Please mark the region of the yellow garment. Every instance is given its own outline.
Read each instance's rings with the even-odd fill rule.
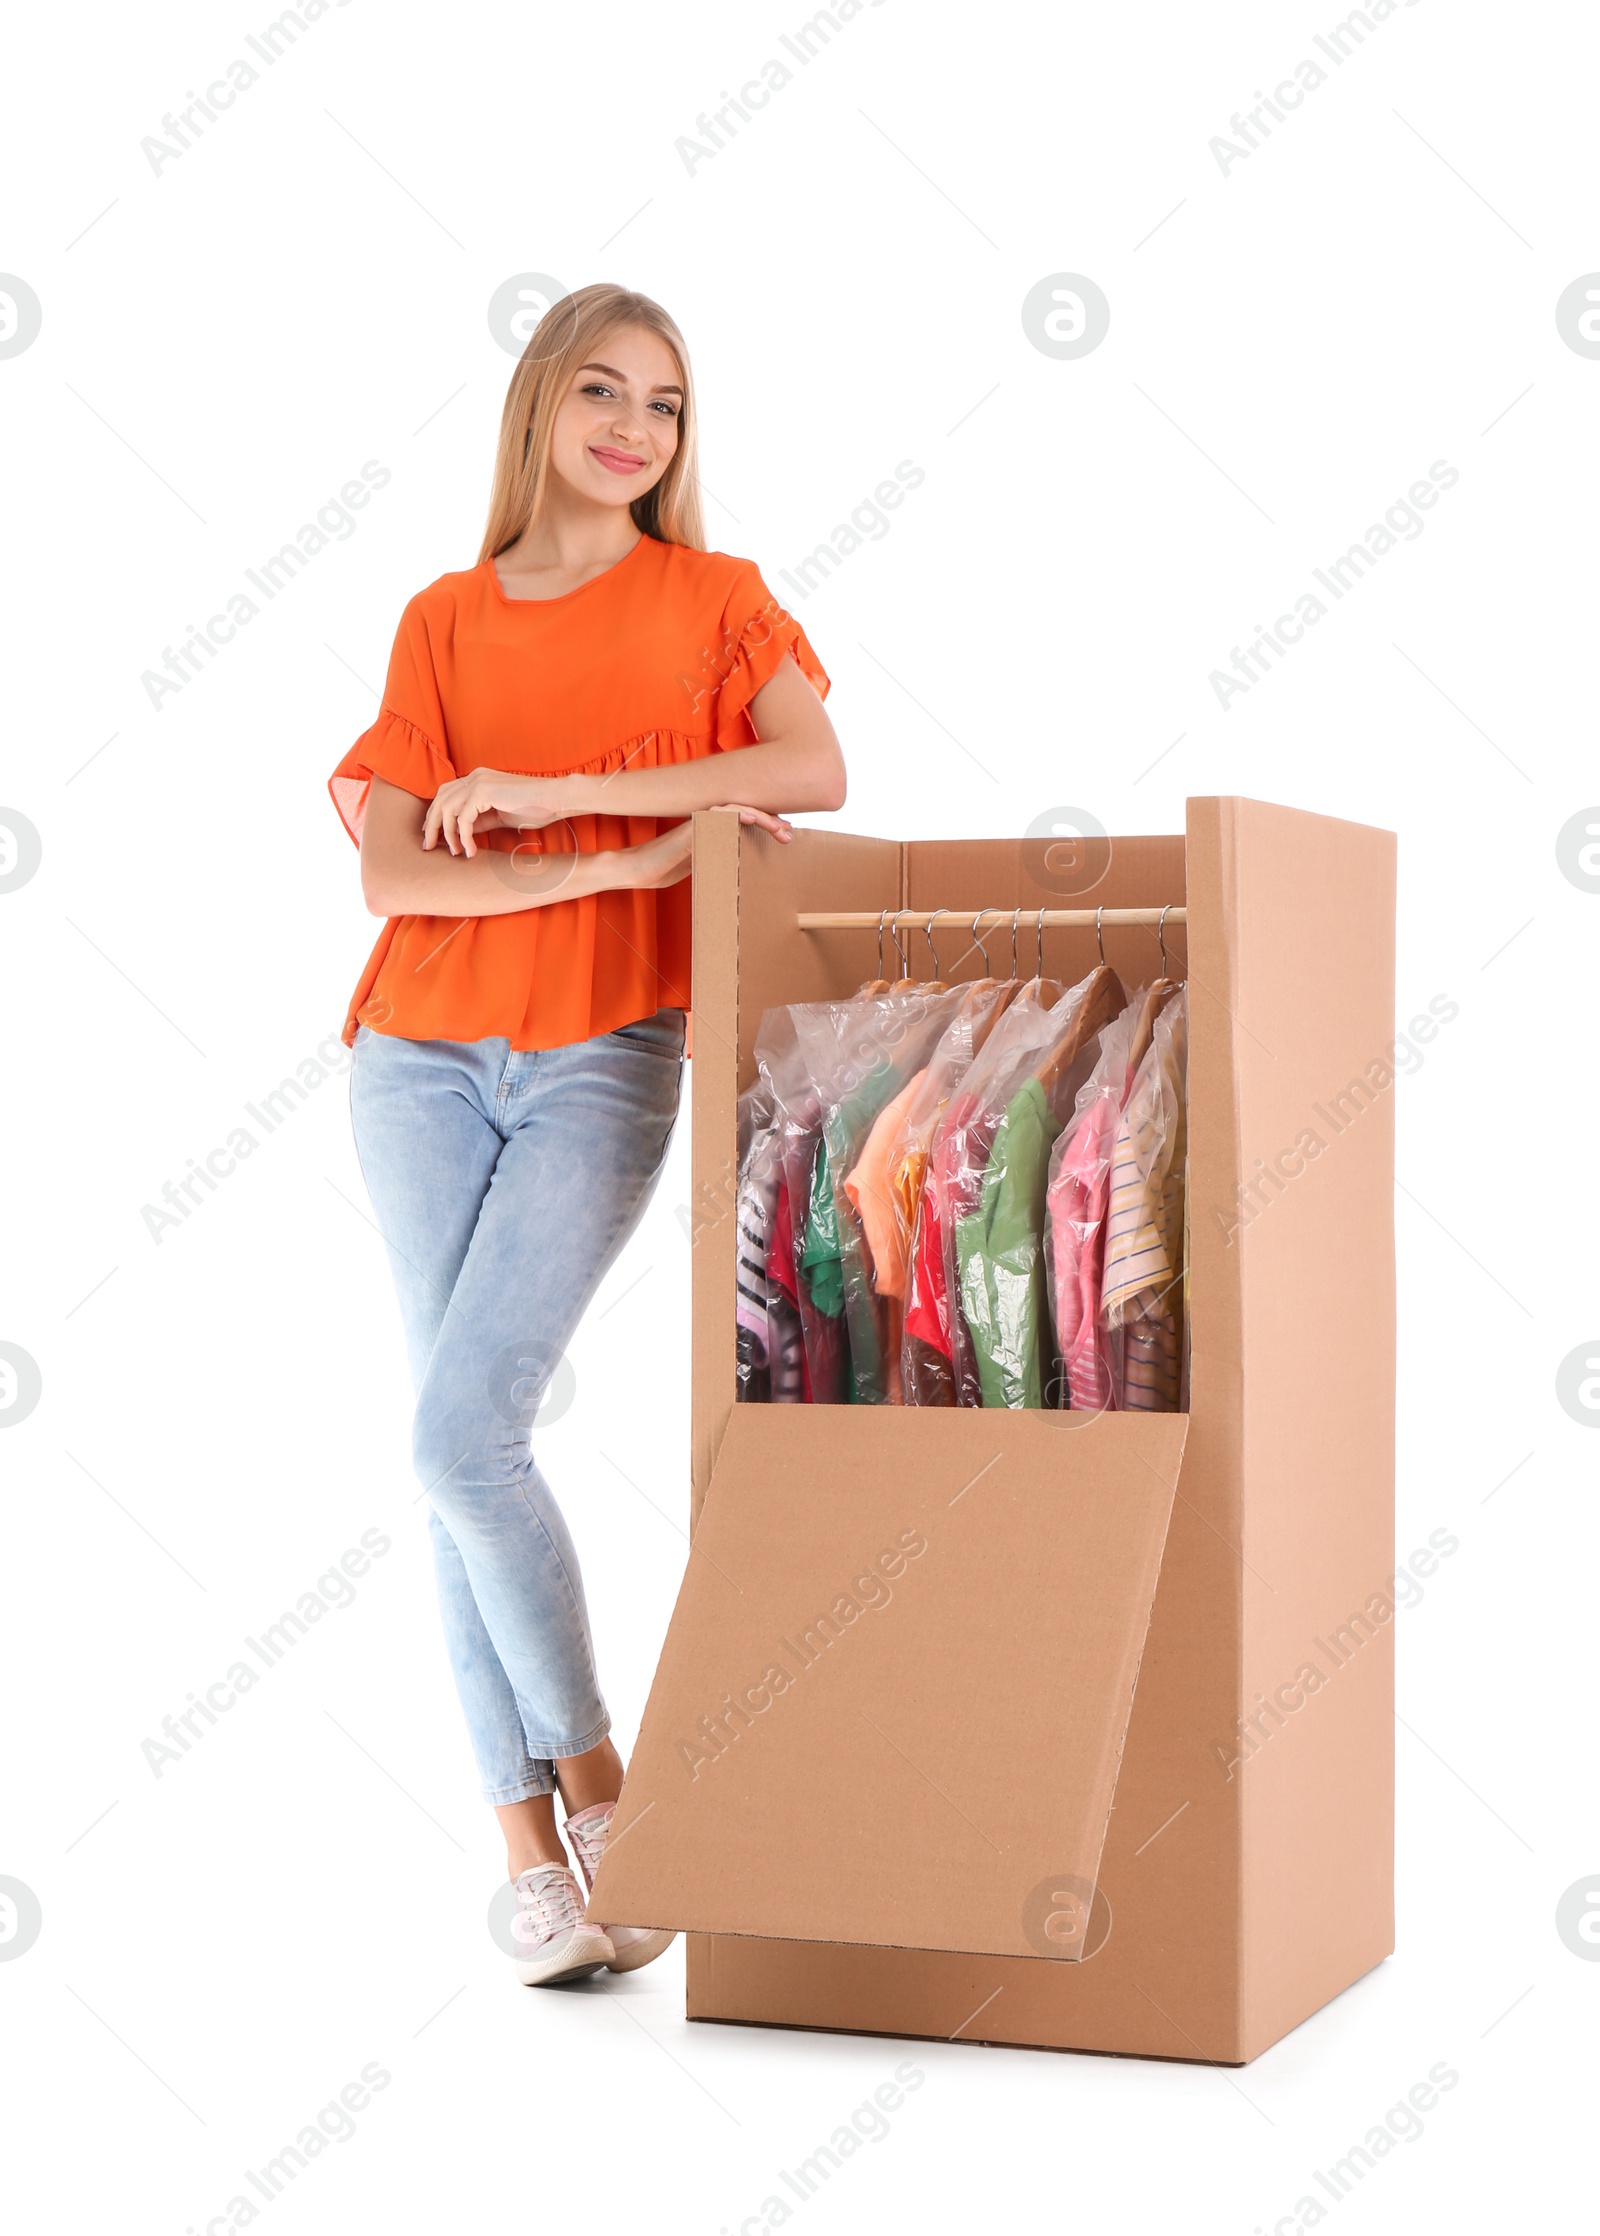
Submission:
[[[904,1147],[888,1178],[894,1215],[893,1254],[890,1272],[880,1276],[880,1291],[904,1298],[907,1261],[914,1236],[917,1209],[929,1165],[931,1138],[944,1106],[931,1119],[925,1134]],[[892,1273],[893,1287],[885,1287]]]

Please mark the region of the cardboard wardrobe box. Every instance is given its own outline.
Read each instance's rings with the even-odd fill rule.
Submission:
[[[1066,849],[1029,841],[896,842],[802,829],[787,848],[717,812],[695,817],[692,1548],[595,1895],[595,1914],[688,1930],[687,2011],[695,2018],[1241,2063],[1253,2058],[1392,1951],[1393,1323],[1392,1175],[1394,841],[1388,833],[1242,799],[1191,800],[1185,836],[1134,836]],[[1189,1414],[1150,1415],[735,1404],[736,1104],[768,1006],[850,993],[877,969],[872,932],[799,929],[801,911],[1162,906],[1187,905],[1167,945],[1189,987]],[[1131,988],[1156,973],[1155,937],[1133,925],[1103,931],[1104,953]],[[1044,932],[1046,969],[1071,985],[1098,960],[1093,928]],[[1010,927],[984,935],[997,972],[1010,969]],[[1035,937],[1025,917],[1017,933],[1026,976]],[[975,949],[951,977],[982,974]]]

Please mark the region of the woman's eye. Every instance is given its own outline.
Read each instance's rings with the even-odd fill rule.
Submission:
[[[598,396],[610,397],[615,393],[604,383],[593,382],[585,385],[583,393]]]
[[[657,400],[655,407],[669,417],[675,418],[678,414],[678,407],[664,400]]]

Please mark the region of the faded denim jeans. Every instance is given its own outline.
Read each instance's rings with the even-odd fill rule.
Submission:
[[[446,1642],[485,1793],[494,1805],[552,1792],[555,1760],[594,1747],[610,1728],[599,1684],[578,1560],[564,1521],[530,1448],[531,1424],[585,1308],[644,1210],[663,1166],[678,1110],[684,1046],[684,1013],[667,1010],[566,1048],[518,1053],[506,1039],[414,1041],[358,1028],[349,1091],[357,1152],[396,1283],[417,1400],[412,1457],[431,1506],[429,1524]]]

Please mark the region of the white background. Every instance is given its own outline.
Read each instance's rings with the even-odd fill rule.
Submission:
[[[806,18],[768,9],[351,5],[332,8],[185,153],[154,171],[139,144],[271,19],[220,6],[25,11],[9,30],[1,263],[39,296],[40,337],[1,365],[7,721],[0,798],[42,834],[41,870],[0,902],[8,1086],[0,1334],[39,1363],[43,1399],[4,1436],[3,1873],[38,1896],[43,1933],[0,1973],[7,2175],[27,2229],[202,2230],[366,2063],[390,2083],[272,2207],[274,2228],[764,2227],[763,2200],[909,2054],[924,2083],[796,2219],[820,2226],[1298,2229],[1308,2194],[1352,2229],[1542,2220],[1574,2162],[1599,1973],[1557,1937],[1557,1899],[1600,1866],[1588,1724],[1595,1440],[1556,1400],[1557,1366],[1600,1330],[1587,1199],[1595,1084],[1592,986],[1600,899],[1561,874],[1556,833],[1597,798],[1592,642],[1597,362],[1562,342],[1556,298],[1599,264],[1590,14],[1420,0],[1381,19],[1341,68],[1314,46],[1336,9],[870,6],[692,174],[674,143]],[[483,1925],[500,1864],[437,1639],[397,1314],[334,1077],[159,1245],[140,1212],[336,1029],[374,932],[324,779],[369,721],[402,602],[476,553],[509,357],[487,327],[489,296],[524,271],[641,285],[674,311],[694,351],[712,541],[758,560],[829,666],[852,781],[844,827],[896,835],[1013,834],[1063,802],[1122,832],[1181,829],[1186,794],[1231,790],[1388,826],[1401,834],[1400,1018],[1447,994],[1461,1013],[1400,1088],[1400,1556],[1444,1528],[1460,1545],[1400,1622],[1398,1955],[1246,2070],[684,2025],[681,1954],[589,1993],[519,1991]],[[619,1739],[631,1738],[685,1557],[688,1126],[653,1209],[572,1349],[578,1397],[541,1449],[580,1544]],[[140,1747],[368,1529],[392,1540],[357,1592],[158,1780]],[[1222,709],[1207,678],[1440,459],[1460,481],[1263,682]],[[190,685],[154,709],[139,679],[371,458],[391,483]],[[778,580],[905,458],[927,475],[892,522],[803,604]],[[1029,343],[1023,297],[1054,272],[1090,275],[1111,302],[1109,337],[1075,362]],[[1440,2060],[1460,2082],[1342,2206],[1312,2182]],[[1329,80],[1225,174],[1208,143],[1310,56]]]

